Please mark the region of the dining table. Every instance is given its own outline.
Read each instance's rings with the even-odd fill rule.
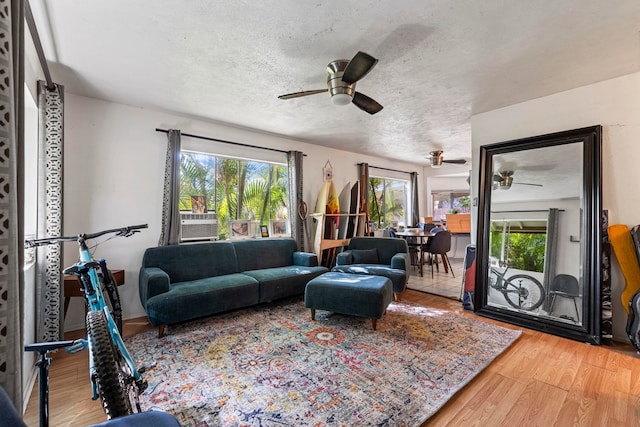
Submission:
[[[420,256],[418,270],[421,277],[423,277],[424,253],[422,249],[424,244],[426,244],[425,238],[433,237],[436,234],[429,231],[426,231],[418,229],[410,229],[408,230],[395,232],[396,237],[400,237],[406,240],[411,237],[417,238],[418,242],[418,246],[420,249]]]

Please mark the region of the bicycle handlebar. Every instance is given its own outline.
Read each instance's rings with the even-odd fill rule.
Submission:
[[[119,228],[111,229],[89,234],[81,234],[74,236],[65,236],[41,238],[42,239],[25,240],[25,247],[29,248],[32,247],[47,245],[60,242],[77,241],[81,240],[93,239],[109,233],[114,233],[119,236],[128,237],[136,233],[141,229],[148,228],[148,224],[142,224],[140,225],[132,225]]]

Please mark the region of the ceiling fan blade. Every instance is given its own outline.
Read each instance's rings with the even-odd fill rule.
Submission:
[[[348,84],[352,84],[358,81],[368,74],[374,67],[378,61],[377,59],[366,53],[359,51],[348,64],[343,74],[342,81]]]
[[[383,109],[383,106],[371,98],[363,94],[356,91],[353,98],[352,102],[358,107],[363,110],[372,115],[378,112]]]
[[[525,185],[532,186],[542,187],[544,185],[539,184],[529,183],[520,183],[516,182],[515,184],[521,185]]]
[[[322,89],[320,90],[313,90],[297,92],[287,94],[278,96],[279,99],[290,99],[300,97],[317,94],[320,93],[324,93],[328,92],[328,89]]]
[[[456,159],[452,160],[443,160],[443,163],[458,164],[466,164],[467,162],[466,160],[462,159]]]
[[[502,182],[504,179],[501,175],[495,174],[494,173],[493,180],[497,182]]]

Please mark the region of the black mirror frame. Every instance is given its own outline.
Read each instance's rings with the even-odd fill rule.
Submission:
[[[593,344],[601,344],[601,268],[602,234],[601,229],[602,215],[601,192],[602,173],[601,160],[602,126],[589,127],[497,143],[480,147],[479,194],[476,273],[474,303],[474,311],[481,316],[572,339]],[[583,142],[583,216],[581,257],[584,283],[583,298],[582,325],[572,325],[503,308],[488,305],[489,233],[484,231],[490,229],[490,211],[493,180],[493,156],[499,154],[572,143]]]

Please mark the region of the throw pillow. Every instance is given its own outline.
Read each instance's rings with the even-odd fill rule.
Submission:
[[[353,250],[351,251],[353,263],[356,264],[378,264],[378,256],[377,247],[372,249],[360,250]]]

